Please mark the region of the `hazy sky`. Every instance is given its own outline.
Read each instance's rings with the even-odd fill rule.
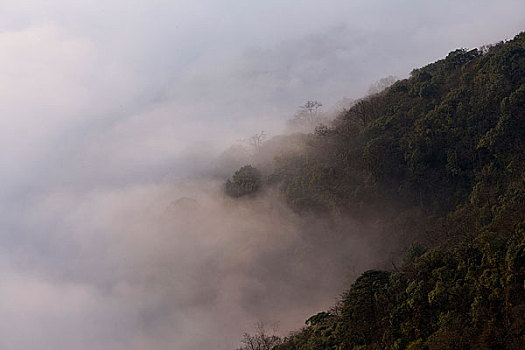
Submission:
[[[241,289],[265,290],[260,281],[247,278],[261,259],[258,252],[241,259],[226,247],[243,250],[246,231],[254,232],[268,217],[225,211],[215,197],[206,209],[227,217],[227,229],[212,229],[225,223],[215,218],[198,226],[202,241],[192,235],[190,223],[167,225],[160,218],[170,203],[182,195],[198,197],[191,186],[182,188],[178,179],[208,170],[215,156],[237,140],[263,130],[275,135],[303,102],[314,98],[328,106],[343,98],[363,96],[371,84],[388,74],[406,78],[411,70],[445,56],[451,49],[469,48],[509,39],[525,28],[525,1],[335,1],[282,0],[278,1],[146,0],[0,1],[0,267],[0,349],[43,350],[200,349],[218,342],[232,347],[245,322],[255,322],[259,311],[246,308]],[[212,281],[216,287],[213,295],[200,294]],[[206,270],[207,263],[224,262],[219,270]],[[233,313],[221,323],[220,318],[228,309]],[[167,278],[164,271],[177,270]],[[293,226],[282,230],[295,233]]]

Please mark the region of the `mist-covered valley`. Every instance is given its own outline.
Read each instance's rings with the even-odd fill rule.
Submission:
[[[350,201],[333,157],[340,150],[328,130],[367,95],[374,97],[397,80],[409,78],[412,70],[442,58],[458,47],[474,48],[512,38],[522,29],[524,6],[518,1],[449,4],[327,1],[234,2],[190,1],[41,1],[0,2],[0,257],[0,349],[40,350],[203,349],[236,349],[246,333],[257,332],[259,322],[283,338],[300,329],[310,317],[337,304],[364,270],[398,270],[413,239],[431,245],[424,212],[409,206],[402,198],[369,199],[365,190],[351,193],[362,201]],[[225,182],[248,163],[262,173],[257,193],[240,196],[225,194]],[[367,175],[344,173],[352,182],[369,184]]]

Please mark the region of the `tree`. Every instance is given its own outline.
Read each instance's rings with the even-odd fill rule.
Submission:
[[[259,132],[261,133],[257,133],[248,139],[247,142],[252,148],[255,154],[259,154],[261,147],[265,140],[267,135],[266,135],[264,131]]]
[[[267,334],[264,324],[259,322],[257,325],[257,329],[256,333],[252,335],[245,332],[241,341],[242,346],[236,350],[271,350],[276,346],[282,343],[282,339],[274,334]]]
[[[293,118],[288,122],[291,126],[300,130],[304,132],[310,132],[314,130],[316,126],[323,123],[324,117],[320,110],[323,105],[319,102],[314,100],[308,100],[304,105],[300,106],[298,111]]]
[[[254,167],[250,165],[245,165],[235,172],[231,180],[227,180],[224,190],[227,195],[231,197],[238,197],[246,195],[252,194],[258,191],[260,187],[262,179],[262,175],[259,170]]]
[[[245,147],[247,153],[252,157],[257,155],[260,151],[263,144],[267,137],[267,135],[264,130],[259,133],[257,133],[250,137],[245,139],[241,139],[238,141],[244,144],[242,147]]]

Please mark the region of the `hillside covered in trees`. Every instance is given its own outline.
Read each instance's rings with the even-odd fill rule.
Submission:
[[[343,235],[346,220],[351,219],[373,228],[374,235],[403,252],[384,259],[392,261],[389,269],[365,271],[341,297],[337,305],[308,319],[305,327],[280,340],[271,339],[270,345],[253,348],[282,350],[347,349],[521,349],[525,345],[525,34],[521,33],[512,40],[480,49],[452,51],[446,58],[413,71],[408,79],[398,81],[385,90],[358,101],[328,125],[318,126],[313,134],[288,136],[299,140],[303,146],[300,152],[282,152],[269,163],[259,166],[261,172],[251,167],[242,168],[227,185],[227,191],[235,197],[271,189],[277,190],[285,201],[300,215],[323,215],[329,218]],[[246,336],[244,348],[249,349],[248,340],[266,335]]]

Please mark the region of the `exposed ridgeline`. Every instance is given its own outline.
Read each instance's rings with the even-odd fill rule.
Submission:
[[[525,32],[511,40],[480,50],[455,50],[442,60],[413,71],[409,79],[399,81],[384,91],[361,100],[329,126],[318,127],[315,133],[307,137],[305,151],[275,159],[272,170],[266,174],[264,186],[278,188],[291,207],[300,213],[325,212],[336,218],[351,216],[356,220],[377,222],[378,234],[393,242],[418,242],[409,248],[399,266],[390,271],[367,271],[360,276],[333,309],[310,318],[306,327],[284,339],[277,349],[517,349],[525,345]]]

